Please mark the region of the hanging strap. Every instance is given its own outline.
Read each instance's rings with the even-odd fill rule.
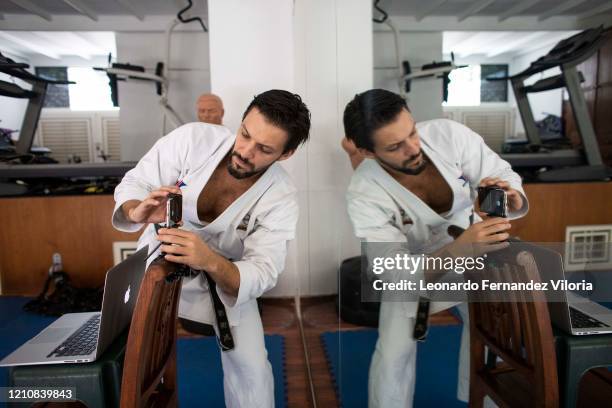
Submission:
[[[219,332],[217,339],[222,350],[223,351],[228,351],[234,348],[234,342],[226,312],[225,307],[220,298],[216,290],[216,283],[207,272],[201,271],[207,280],[215,314],[216,321]]]

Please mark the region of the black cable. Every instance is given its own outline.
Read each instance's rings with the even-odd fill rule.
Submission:
[[[181,16],[187,11],[192,8],[193,4],[192,0],[187,0],[189,4],[184,8],[178,12],[177,17],[182,23],[186,23],[194,21],[198,21],[201,25],[205,33],[209,31],[200,17],[183,18],[185,17]]]
[[[380,0],[375,0],[374,3],[373,7],[379,12],[382,14],[382,18],[379,19],[373,18],[373,21],[377,23],[383,23],[388,19],[388,15],[383,9],[379,7],[378,2],[379,4]]]

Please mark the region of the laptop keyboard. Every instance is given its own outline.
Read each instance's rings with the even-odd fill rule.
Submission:
[[[57,357],[88,355],[96,348],[97,342],[101,315],[97,314],[88,319],[80,328],[61,344],[46,357],[50,357],[54,355]]]
[[[581,328],[604,327],[609,327],[608,325],[572,307],[569,307],[570,313],[570,317],[573,328]]]

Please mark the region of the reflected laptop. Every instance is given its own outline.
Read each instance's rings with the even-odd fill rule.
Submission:
[[[573,335],[587,335],[612,333],[612,310],[572,291],[563,289],[553,290],[549,283],[548,292],[548,307],[552,323],[561,329]],[[562,257],[560,253],[550,249],[528,244],[525,248],[532,253],[536,261],[543,282],[554,280],[566,280]]]
[[[0,362],[0,366],[30,365],[92,362],[99,358],[105,350],[123,331],[130,323],[144,273],[148,251],[147,245],[111,269],[106,274],[102,305],[102,310],[98,312],[70,313],[63,315],[33,338],[28,341]]]

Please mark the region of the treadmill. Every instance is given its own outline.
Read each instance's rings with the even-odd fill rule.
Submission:
[[[561,41],[548,53],[532,63],[527,69],[512,76],[497,78],[487,78],[487,80],[510,80],[528,142],[527,153],[508,153],[500,155],[519,172],[546,168],[546,171],[538,172],[535,180],[545,182],[591,181],[611,179],[612,169],[603,163],[597,139],[580,84],[584,81],[583,75],[578,71],[577,66],[593,55],[603,44],[606,30],[601,26],[596,28],[588,29]],[[582,141],[582,149],[564,149],[541,151],[542,143],[528,98],[528,94],[563,88],[567,89],[578,132]],[[539,80],[531,85],[525,85],[525,80],[534,75],[555,67],[560,67],[561,74]]]
[[[15,149],[15,153],[19,155],[24,155],[29,154],[34,138],[48,86],[51,84],[66,85],[75,83],[70,81],[52,80],[34,75],[26,70],[30,65],[16,62],[6,57],[0,53],[0,72],[4,73],[10,76],[21,79],[32,86],[31,90],[26,90],[15,84],[5,81],[0,81],[0,95],[15,98],[24,98],[28,99],[28,103],[20,131],[20,136]]]
[[[2,183],[2,179],[30,178],[85,177],[121,177],[129,170],[135,166],[136,162],[90,163],[66,164],[48,164],[44,163],[28,164],[14,164],[2,162],[19,160],[23,163],[26,159],[31,158],[31,150],[48,86],[52,84],[75,84],[70,81],[52,80],[32,74],[25,68],[30,68],[28,64],[18,63],[0,53],[0,72],[22,80],[33,87],[27,91],[16,84],[0,80],[0,95],[15,98],[28,99],[28,103],[20,131],[20,136],[14,149],[0,151],[0,169],[0,196],[17,195],[23,190],[13,183]]]

